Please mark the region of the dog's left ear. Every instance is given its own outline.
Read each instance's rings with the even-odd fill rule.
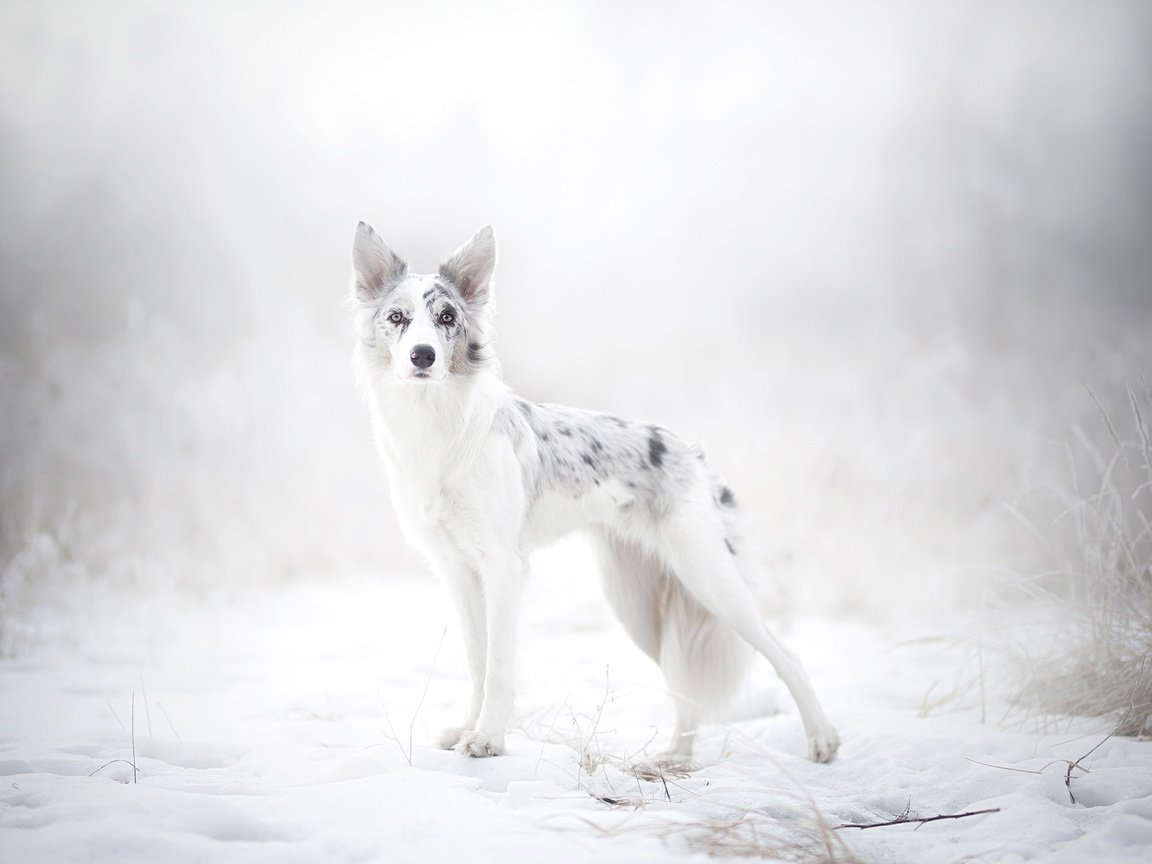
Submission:
[[[439,275],[453,284],[467,302],[477,304],[484,304],[489,297],[496,261],[496,246],[492,226],[485,226],[480,229],[447,260],[439,266]]]

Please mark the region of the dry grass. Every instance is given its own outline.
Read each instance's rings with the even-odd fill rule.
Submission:
[[[715,857],[756,858],[800,864],[857,864],[860,860],[823,819],[816,818],[783,826],[775,819],[751,815],[737,821],[707,821],[685,828],[681,838],[690,851],[703,853]]]
[[[1048,490],[1059,506],[1055,519],[1043,528],[1033,518],[1023,520],[1048,550],[1055,566],[1051,573],[1014,584],[1012,594],[1023,593],[1027,608],[1039,614],[1039,628],[1013,651],[1021,674],[1017,688],[1018,701],[1032,712],[1053,716],[1116,716],[1119,720],[1118,735],[1148,735],[1152,721],[1152,435],[1148,426],[1152,411],[1152,390],[1142,378],[1140,388],[1127,388],[1128,406],[1120,424],[1097,402],[1103,425],[1101,445],[1081,429],[1075,429],[1075,441],[1064,448],[1064,478]]]
[[[589,711],[576,711],[567,703],[521,726],[522,733],[540,742],[542,762],[546,745],[568,746],[574,753],[573,776],[577,789],[604,805],[605,812],[597,816],[558,814],[548,825],[558,831],[575,831],[612,839],[644,837],[658,840],[667,847],[670,859],[688,853],[720,858],[747,858],[801,864],[855,864],[859,861],[846,841],[827,820],[816,802],[793,777],[790,791],[764,789],[765,797],[773,799],[772,807],[747,807],[712,797],[706,783],[692,782],[696,768],[688,762],[648,755],[652,739],[632,754],[623,748],[609,719],[610,707],[617,697],[606,669],[603,695]],[[765,752],[764,757],[784,777],[788,772]]]
[[[560,830],[591,831],[600,837],[617,838],[642,836],[659,839],[673,855],[687,852],[711,857],[756,859],[794,864],[860,864],[860,860],[849,845],[816,809],[787,807],[788,814],[783,816],[781,810],[732,808],[730,817],[685,817],[686,814],[661,810],[649,811],[647,805],[657,802],[653,800],[630,804],[632,815],[628,821],[605,825],[598,820],[581,817],[553,826]]]

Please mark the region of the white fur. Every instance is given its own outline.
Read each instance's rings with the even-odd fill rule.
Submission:
[[[798,660],[763,626],[748,587],[733,494],[707,467],[702,454],[663,429],[564,407],[528,404],[505,387],[490,352],[492,279],[496,247],[490,228],[481,229],[432,275],[408,275],[406,265],[362,222],[354,243],[355,370],[370,407],[376,443],[387,471],[396,512],[407,539],[424,552],[447,587],[459,614],[472,677],[471,705],[461,726],[445,731],[439,743],[471,757],[501,754],[513,702],[514,643],[529,552],[575,529],[586,529],[598,548],[605,594],[628,633],[661,667],[677,699],[678,719],[671,755],[688,759],[699,721],[726,702],[741,677],[749,645],[770,661],[797,701],[813,760],[829,761],[840,744]],[[415,368],[417,345],[436,354],[427,369]]]

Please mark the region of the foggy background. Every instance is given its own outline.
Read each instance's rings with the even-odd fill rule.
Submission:
[[[493,223],[499,245],[497,342],[508,382],[531,400],[564,402],[664,424],[704,447],[748,509],[769,571],[799,610],[882,620],[975,602],[996,572],[1042,567],[1031,538],[1004,510],[1044,483],[1053,447],[1077,424],[1102,434],[1087,387],[1110,409],[1149,364],[1152,292],[1152,6],[1143,2],[799,3],[3,3],[0,20],[0,650],[48,635],[83,592],[174,589],[197,595],[360,571],[387,577],[424,571],[398,534],[349,368],[351,336],[345,308],[353,227],[364,218],[419,272],[428,271],[483,223]]]

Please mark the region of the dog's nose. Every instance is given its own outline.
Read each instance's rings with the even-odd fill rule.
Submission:
[[[435,350],[429,345],[422,344],[414,347],[410,354],[410,358],[413,365],[420,369],[425,369],[431,366],[435,360]]]

